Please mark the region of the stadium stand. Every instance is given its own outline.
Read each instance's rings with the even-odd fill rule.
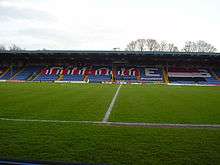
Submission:
[[[58,76],[56,75],[44,75],[42,74],[40,75],[35,79],[32,81],[40,81],[38,82],[46,81],[50,82],[54,81],[58,79]]]
[[[147,67],[149,68],[140,68],[141,80],[142,82],[151,83],[162,83],[163,81],[163,72],[162,68],[150,67],[151,68]]]
[[[0,77],[2,77],[6,71],[8,69],[5,67],[0,67]]]
[[[65,69],[61,70],[61,71],[60,75],[61,73],[64,77],[63,76],[63,81],[82,81],[84,80],[84,76],[87,69],[87,67],[75,67],[71,69]]]
[[[17,80],[22,81],[29,80],[30,82],[30,77],[35,77],[32,81],[38,82],[42,82],[47,81],[51,82],[56,81],[69,81],[67,82],[76,81],[80,82],[83,81],[87,81],[91,83],[98,83],[116,81],[121,81],[131,83],[135,82],[144,83],[162,83],[166,82],[163,73],[164,72],[163,68],[155,67],[122,67],[118,67],[115,70],[108,66],[100,66],[80,67],[76,67],[68,66],[67,68],[63,67],[52,67],[40,69],[43,67],[41,66],[27,66],[20,69],[14,66],[12,70],[10,68],[5,74],[6,68],[0,68],[0,80]],[[220,74],[219,70],[213,70],[213,75],[211,70],[207,69],[183,67],[179,68],[175,67],[169,67],[167,72],[168,78],[171,83],[178,84],[201,84],[220,85],[220,80],[218,77]],[[32,76],[36,74],[38,76]]]
[[[169,79],[172,83],[185,84],[220,84],[220,81],[214,78],[208,70],[209,69],[185,68],[168,68],[168,73]]]
[[[78,82],[101,83],[105,82],[128,83],[161,83],[184,84],[220,85],[220,53],[210,54],[210,57],[205,54],[190,54],[183,52],[169,53],[171,52],[139,52],[117,51],[48,51],[32,51],[16,52],[16,53],[8,51],[9,52],[0,53],[0,80],[19,81],[52,82],[56,81],[61,82]],[[19,66],[26,66],[24,67],[17,67]]]
[[[102,67],[98,66],[94,66],[96,67],[92,67],[89,71],[88,69],[88,73],[85,73],[89,76],[88,77],[89,82],[94,83],[109,82],[111,81],[112,77],[112,68],[107,66],[108,67],[104,66]]]
[[[213,70],[215,74],[217,77],[218,78],[220,79],[220,69],[215,69]]]
[[[59,77],[57,73],[58,73],[58,69],[50,68],[52,69],[48,68],[50,69],[47,68],[43,68],[45,69],[42,69],[40,74],[37,76],[36,77],[33,81],[38,81],[40,82],[45,81],[49,81],[49,82],[57,80],[58,78]]]
[[[83,81],[84,77],[83,75],[65,75],[63,79],[63,81]]]
[[[24,68],[23,68],[20,72],[16,74],[17,75],[13,77],[12,80],[26,80],[31,76],[34,74],[37,74],[35,73],[39,72],[39,71],[41,67],[39,66],[28,66]]]
[[[116,74],[116,80],[121,81],[137,82],[138,78],[136,77],[140,76],[140,71],[136,68],[135,67],[127,68],[121,67],[123,68],[117,68],[116,72],[115,76]]]
[[[81,68],[73,67],[75,68],[70,69],[70,68],[56,67],[49,67],[51,68],[46,68],[42,69],[40,75],[35,78],[34,81],[53,81],[58,80],[58,79],[61,75],[63,76],[61,80],[60,78],[60,81],[83,81],[84,77],[84,72],[85,74],[86,69],[85,67]]]
[[[8,80],[12,78],[19,70],[19,68],[17,67],[13,67],[9,69],[8,69],[7,73],[5,73],[1,78],[0,76],[0,80]]]

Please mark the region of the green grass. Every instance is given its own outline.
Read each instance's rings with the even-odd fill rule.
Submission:
[[[130,127],[117,127],[100,125],[65,123],[16,122],[16,121],[0,121],[0,159],[9,159],[59,161],[72,162],[110,164],[116,165],[125,164],[135,164],[139,165],[154,164],[199,164],[197,165],[210,164],[214,165],[220,164],[220,129],[172,129],[152,128]],[[28,83],[22,84],[0,83],[0,118],[66,120],[80,120],[101,121],[115,93],[118,86],[114,85],[70,84]],[[168,123],[190,123],[213,124],[220,124],[220,113],[219,109],[220,105],[220,87],[178,87],[151,85],[139,86],[127,85],[123,85],[121,89],[112,113],[110,117],[110,121],[127,122],[145,122]]]
[[[150,85],[146,86],[124,85],[121,89],[120,94],[118,98],[110,119],[111,121],[134,122],[166,123],[182,123],[205,124],[220,124],[220,87],[205,87],[171,86],[166,86]]]
[[[217,165],[220,164],[220,130],[184,129],[151,129],[132,127],[115,127],[95,125],[61,123],[36,123],[14,122],[0,121],[0,130],[1,134],[0,139],[0,157],[7,159],[36,160],[47,160],[71,162],[92,163],[119,165],[122,164],[135,164],[139,165],[154,164],[196,164],[200,165],[207,164]]]
[[[4,83],[0,83],[0,117],[8,118],[41,119],[64,120],[84,120],[101,121],[104,116],[107,109],[116,90],[116,86],[109,85],[73,84],[59,84],[37,83],[14,84]]]
[[[105,114],[118,86],[112,85],[70,84],[54,84],[42,83],[16,84],[0,83],[0,89],[1,93],[0,98],[0,117],[9,118],[40,119],[63,120],[80,120],[101,121]],[[205,124],[220,124],[220,100],[220,87],[191,87],[148,85],[141,86],[131,85],[123,85],[121,89],[112,113],[110,117],[110,121],[127,122],[139,122],[162,123],[182,123]]]

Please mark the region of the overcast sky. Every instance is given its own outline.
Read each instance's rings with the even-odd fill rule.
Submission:
[[[214,45],[220,52],[220,0],[0,0],[0,44],[8,45],[14,43],[23,48],[28,49],[40,49],[44,48],[49,49],[94,50],[111,50],[115,47],[119,47],[123,50],[128,42],[140,38],[154,38],[160,41],[165,40],[176,43],[181,48],[186,40],[204,40]]]

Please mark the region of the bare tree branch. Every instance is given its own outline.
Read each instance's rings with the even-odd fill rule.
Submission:
[[[168,47],[168,43],[166,41],[162,41],[161,43],[160,41],[159,51],[167,51]]]
[[[4,45],[0,45],[0,52],[5,51],[6,51],[6,47]]]
[[[183,47],[182,51],[187,52],[214,52],[218,50],[212,45],[204,41],[200,40],[195,42],[193,41],[187,41],[185,44],[184,49]]]
[[[160,45],[158,43],[155,39],[147,39],[146,41],[147,43],[147,47],[149,51],[154,51],[159,50]]]
[[[135,51],[137,48],[137,42],[136,41],[132,41],[126,46],[126,50],[129,51]]]
[[[136,44],[138,51],[142,51],[140,52],[145,51],[146,51],[146,46],[147,42],[146,39],[139,39],[135,41],[136,43]]]
[[[14,44],[13,44],[9,46],[9,51],[21,51],[22,49],[18,46]]]

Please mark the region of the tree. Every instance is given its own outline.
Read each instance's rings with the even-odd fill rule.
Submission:
[[[196,50],[196,43],[192,41],[188,41],[184,43],[186,44],[185,45],[183,49],[182,50],[182,51],[187,52],[195,52]]]
[[[155,51],[159,50],[160,46],[158,42],[154,39],[147,39],[146,41],[146,45],[149,51]]]
[[[126,50],[129,51],[135,51],[137,49],[137,45],[136,41],[132,41],[129,43],[128,44],[126,47]]]
[[[159,45],[159,51],[167,51],[168,45],[169,44],[165,41],[161,41]]]
[[[21,51],[22,49],[18,46],[14,44],[13,43],[10,47],[9,45],[9,51]]]
[[[173,52],[179,52],[179,50],[177,46],[174,46],[173,48]]]
[[[178,47],[174,44],[173,43],[169,43],[166,41],[161,41],[159,44],[159,49],[157,50],[162,51],[177,52],[179,51]]]
[[[0,53],[2,51],[6,51],[6,49],[4,45],[0,45]]]
[[[126,50],[131,51],[140,51],[142,52],[147,50],[151,51],[155,51],[159,49],[160,47],[159,43],[154,39],[137,39],[136,41],[132,41],[127,45]]]
[[[172,52],[177,52],[178,51],[178,47],[173,44],[174,43],[169,43],[168,46],[167,51]]]
[[[132,41],[126,46],[126,50],[129,51],[142,51],[140,52],[147,51],[162,51],[177,52],[179,51],[178,47],[173,43],[168,43],[170,42],[164,41],[158,42],[157,40],[153,39],[137,39],[136,41]],[[217,50],[214,46],[204,41],[200,40],[198,41],[186,41],[184,46],[181,51],[186,52],[216,52]]]
[[[183,49],[182,50],[182,51],[187,52],[214,52],[218,50],[212,45],[204,41],[200,40],[195,42],[193,41],[189,41],[185,42],[185,45]]]
[[[135,41],[136,43],[136,47],[138,51],[142,51],[141,52],[146,50],[147,43],[146,39],[139,39]]]
[[[137,39],[136,41],[132,41],[126,46],[126,50],[129,51],[147,51],[145,50],[154,51],[178,51],[178,47],[173,44],[174,43],[169,43],[165,41],[163,41],[159,43],[157,40],[153,39]]]
[[[218,50],[213,46],[212,45],[207,43],[207,42],[200,40],[198,41],[197,42],[197,51],[200,52],[214,52]]]
[[[126,46],[126,50],[129,51],[141,51],[141,52],[146,50],[147,46],[146,43],[147,43],[146,39],[138,39],[135,41],[128,42],[130,43]]]

